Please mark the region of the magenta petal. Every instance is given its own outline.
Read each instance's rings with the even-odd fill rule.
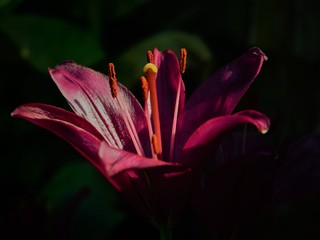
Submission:
[[[184,85],[181,76],[179,62],[175,54],[172,50],[168,50],[160,52],[156,49],[154,51],[154,62],[158,69],[157,78],[157,89],[159,110],[160,114],[160,118],[163,152],[163,159],[167,159],[170,157],[164,154],[169,153],[171,132],[176,100],[177,95],[179,90],[180,97],[179,100],[179,109],[182,109],[184,104],[185,98]]]
[[[266,57],[264,53],[258,48],[252,48],[242,56],[221,68],[206,81],[202,83],[191,96],[185,105],[185,107],[179,119],[178,130],[179,128],[180,141],[184,142],[190,135],[194,131],[204,122],[214,117],[231,114],[238,103],[258,74]]]
[[[131,179],[127,173],[120,174],[112,178],[109,177],[105,169],[105,166],[98,155],[102,137],[100,134],[89,122],[73,113],[67,111],[53,106],[42,104],[35,103],[31,104],[26,104],[19,107],[14,110],[11,115],[14,117],[22,118],[29,121],[54,133],[59,136],[74,147],[76,149],[90,162],[97,168],[100,172],[120,194],[129,199],[131,204],[135,206],[142,214],[149,217],[149,213],[145,209],[144,203],[141,200],[139,193],[137,193]]]
[[[108,176],[113,176],[121,172],[131,170],[150,168],[152,167],[169,166],[176,167],[181,165],[158,160],[144,157],[122,150],[109,146],[106,142],[102,142],[99,151],[99,155],[103,163]]]
[[[123,113],[119,107],[117,100],[112,97],[108,77],[91,69],[79,65],[73,62],[66,62],[57,66],[56,69],[49,69],[51,76],[64,96],[68,101],[73,110],[79,115],[86,119],[96,127],[110,145],[121,149],[134,150],[130,136],[124,122]],[[147,143],[148,135],[146,129],[147,126],[143,110],[136,98],[123,86],[118,83],[118,97],[123,104],[123,106],[128,112],[136,128],[142,142]],[[145,146],[144,149],[150,149],[150,146]]]
[[[181,158],[180,162],[189,167],[195,167],[199,165],[205,164],[208,158],[212,157],[212,152],[217,140],[224,134],[236,126],[242,124],[246,124],[250,123],[254,125],[261,133],[265,133],[269,130],[270,121],[268,117],[259,112],[252,110],[245,110],[232,115],[225,116],[214,118],[206,122],[199,127],[190,137],[187,141],[183,149]]]
[[[60,137],[70,144],[82,154],[87,159],[101,171],[98,154],[98,152],[101,141],[103,138],[101,135],[89,122],[73,113],[67,111],[63,109],[44,104],[33,103],[31,104],[27,104],[20,106],[13,111],[11,115],[14,117],[22,118],[34,124],[44,128],[52,132]]]
[[[58,128],[51,128],[51,122],[55,122],[60,123],[67,126],[79,128],[79,129],[89,133],[94,136],[101,141],[103,137],[92,124],[87,121],[81,117],[73,113],[57,107],[50,105],[39,103],[28,103],[20,106],[15,109],[11,114],[12,117],[17,117],[25,119],[37,125],[52,131],[58,135],[61,134],[65,134]]]

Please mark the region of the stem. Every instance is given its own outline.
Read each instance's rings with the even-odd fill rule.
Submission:
[[[160,229],[160,234],[161,240],[172,240],[172,229],[170,228],[160,228],[159,231]]]

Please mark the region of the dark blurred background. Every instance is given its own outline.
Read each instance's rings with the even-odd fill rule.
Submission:
[[[315,1],[291,0],[272,0],[268,1],[254,0],[199,1],[147,0],[79,0],[75,1],[55,0],[0,0],[0,40],[1,96],[2,102],[1,111],[2,155],[0,163],[1,194],[0,217],[1,239],[17,239],[22,237],[36,239],[116,239],[127,236],[143,239],[158,239],[158,233],[135,214],[91,165],[71,147],[54,135],[23,120],[10,118],[10,114],[18,105],[28,102],[42,102],[70,109],[48,74],[47,69],[66,59],[70,59],[104,73],[108,62],[115,62],[118,80],[139,95],[137,85],[145,60],[145,52],[156,47],[162,50],[171,48],[178,54],[181,47],[188,48],[187,72],[184,77],[188,94],[211,73],[254,46],[261,48],[270,59],[264,64],[261,72],[239,105],[239,109],[253,108],[269,116],[272,123],[270,131],[266,137],[275,147],[288,145],[306,136],[317,135],[320,121],[319,63],[320,49],[320,9]],[[268,221],[257,228],[260,233],[258,239],[303,239],[303,233],[320,227],[314,220],[320,218],[318,187],[316,183],[312,193],[297,210],[289,211],[288,204],[273,216],[274,221]],[[318,160],[319,153],[315,144],[315,155]],[[312,173],[318,177],[320,170]]]

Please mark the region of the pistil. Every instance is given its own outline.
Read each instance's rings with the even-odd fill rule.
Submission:
[[[147,63],[143,69],[145,73],[146,79],[147,79],[150,92],[150,96],[152,115],[153,126],[155,137],[156,139],[157,137],[157,149],[158,151],[157,156],[161,155],[162,151],[161,133],[160,122],[157,93],[156,86],[156,79],[157,67],[152,63]]]

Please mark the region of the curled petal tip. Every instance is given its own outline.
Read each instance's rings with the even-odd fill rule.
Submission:
[[[256,56],[264,58],[262,59],[266,61],[268,60],[268,57],[266,55],[261,49],[257,47],[254,47],[249,50],[249,54],[255,55]]]
[[[15,110],[11,112],[10,115],[11,117],[15,117]]]
[[[264,134],[268,133],[270,125],[270,121],[269,118],[265,117],[265,118],[261,124],[260,125],[262,126],[258,127],[258,128],[261,133]]]
[[[10,114],[11,117],[19,117],[20,112],[21,114],[21,108],[23,107],[19,106],[15,108]]]

